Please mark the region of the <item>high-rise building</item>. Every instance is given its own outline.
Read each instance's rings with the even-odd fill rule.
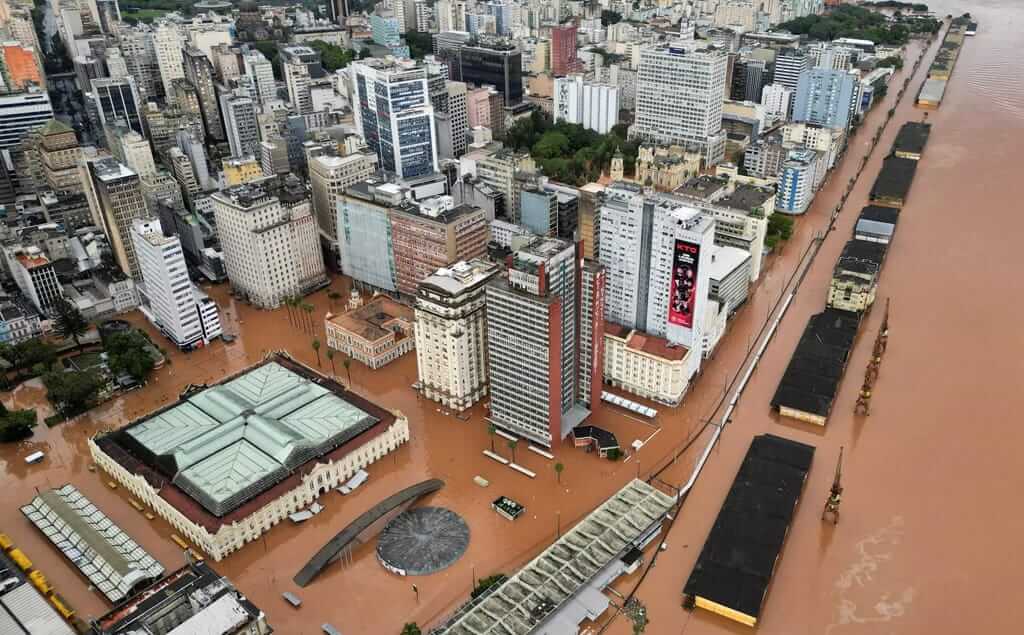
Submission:
[[[423,201],[416,205],[410,205],[393,208],[390,214],[391,234],[398,291],[403,294],[414,295],[420,282],[440,268],[446,267],[456,262],[485,256],[489,236],[488,221],[484,210],[467,205],[455,205],[451,196],[443,196]]]
[[[222,333],[217,305],[194,286],[189,277],[181,242],[177,236],[164,236],[159,220],[135,220],[132,226],[132,238],[142,277],[141,283],[137,285],[141,299],[140,308],[145,316],[167,337],[180,348],[186,350],[208,343]]]
[[[572,75],[554,80],[554,121],[564,121],[581,125],[602,134],[607,134],[617,124],[619,111],[619,88],[612,86],[585,82],[582,75]]]
[[[134,131],[126,130],[119,126],[113,127],[124,132],[115,136],[110,144],[110,149],[113,155],[122,163],[134,171],[142,179],[156,174],[156,166],[149,143],[145,137]]]
[[[439,33],[456,32],[463,32],[466,28],[466,2],[459,0],[439,0],[435,5],[435,16],[437,21]]]
[[[183,50],[184,58],[185,77],[194,88],[197,94],[200,110],[203,118],[205,131],[208,138],[218,142],[226,140],[224,129],[222,123],[214,79],[214,69],[208,57],[199,49],[193,46],[189,46]]]
[[[423,280],[418,286],[415,305],[415,330],[418,379],[423,396],[459,411],[467,409],[488,393],[486,318],[486,285],[498,272],[498,266],[483,259],[477,259],[440,269]]]
[[[764,59],[738,59],[733,66],[732,82],[730,89],[730,99],[736,101],[742,101],[759,102],[761,98],[763,87],[768,76],[767,63]]]
[[[142,101],[154,100],[165,95],[157,52],[155,31],[147,25],[140,24],[133,26],[121,25],[117,31],[118,46],[124,58],[128,75],[133,77],[136,81]]]
[[[631,129],[632,136],[666,145],[682,145],[688,149],[699,150],[705,158],[706,165],[715,165],[724,158],[725,134],[722,128],[722,116],[727,59],[727,52],[713,48],[693,50],[671,46],[663,48],[647,48],[642,50],[638,77],[635,122]]]
[[[53,118],[53,111],[47,91],[33,88],[25,92],[6,94],[0,94],[0,150],[12,149],[20,145],[33,130],[41,127]]]
[[[255,94],[260,104],[266,104],[276,99],[277,88],[273,73],[272,63],[258,50],[249,48],[243,52],[242,61],[245,74],[253,82],[255,89]],[[342,2],[345,0],[337,0]]]
[[[260,141],[256,104],[245,89],[237,89],[221,94],[220,103],[224,124],[225,131],[232,156],[256,155]]]
[[[515,181],[515,173],[520,170],[527,171],[535,171],[534,162],[527,153],[516,153],[507,149],[503,149],[493,155],[483,158],[477,162],[476,174],[479,180],[497,192],[501,193],[501,200],[497,202],[495,212],[514,222],[518,221],[519,207],[518,195]]]
[[[101,125],[105,127],[114,125],[120,120],[125,121],[132,130],[144,136],[148,135],[142,110],[142,102],[134,78],[130,77],[123,78],[102,78],[91,80],[92,96],[95,102]]]
[[[522,53],[518,46],[506,40],[481,38],[474,43],[463,44],[458,50],[459,76],[455,79],[478,86],[492,85],[503,95],[506,106],[518,104],[523,98],[522,66]]]
[[[58,280],[53,262],[36,246],[25,247],[15,245],[4,248],[7,268],[22,294],[31,302],[35,309],[44,314],[50,314],[59,300],[64,297],[61,285]]]
[[[397,61],[364,60],[350,65],[353,87],[353,94],[359,103],[353,104],[356,125],[370,149],[379,157],[379,168],[405,179],[438,172],[436,129],[428,91],[426,71],[424,67]]]
[[[763,88],[760,102],[765,108],[766,114],[783,120],[787,119],[790,109],[790,105],[792,101],[792,91],[788,88],[780,84],[769,84]]]
[[[325,74],[321,63],[319,54],[313,49],[307,46],[288,46],[281,48],[280,52],[284,78],[287,88],[289,100],[298,113],[305,114],[313,112],[310,85],[312,80],[322,78]]]
[[[201,188],[191,160],[179,147],[175,146],[168,150],[167,160],[173,176],[178,183],[188,199],[191,200],[200,193]]]
[[[773,78],[773,83],[784,87],[789,90],[791,94],[788,113],[792,113],[792,95],[796,94],[801,75],[811,64],[802,50],[786,47],[778,51],[774,65]]]
[[[552,74],[558,77],[581,72],[582,64],[577,55],[577,27],[575,23],[554,26],[551,30],[551,61],[550,65]]]
[[[183,51],[185,40],[184,35],[178,25],[170,21],[164,21],[159,23],[154,32],[153,39],[156,58],[160,77],[162,81],[167,103],[175,103],[175,92],[172,87],[173,80],[185,78]]]
[[[56,119],[52,119],[33,131],[28,138],[27,149],[33,155],[30,160],[34,166],[36,190],[49,190],[59,194],[67,192],[82,193],[83,189],[78,168],[78,163],[81,156],[81,149],[74,130]]]
[[[404,191],[398,185],[374,179],[366,179],[349,187],[341,197],[338,206],[337,230],[343,272],[353,279],[354,284],[360,288],[393,293],[397,292],[397,277],[390,216],[394,208],[413,205],[405,197]]]
[[[339,268],[341,263],[338,233],[338,217],[339,201],[347,188],[370,177],[377,169],[377,156],[366,153],[356,153],[345,156],[325,154],[311,158],[308,163],[309,178],[312,192],[312,205],[317,221],[322,245],[331,262],[331,269]]]
[[[815,163],[817,156],[816,151],[808,149],[799,149],[789,151],[787,159],[782,163],[782,171],[779,177],[778,190],[775,210],[783,213],[797,215],[805,213],[813,199],[814,190]]]
[[[584,264],[575,244],[553,238],[537,238],[509,256],[508,279],[493,279],[486,288],[488,371],[490,379],[490,422],[547,448],[556,445],[590,414],[586,404],[594,401],[594,397],[581,398],[581,384],[600,391],[600,381],[593,382],[593,368],[602,368],[603,360],[582,358],[579,338],[591,338],[603,329],[601,323],[582,325],[584,316],[594,321],[602,317],[599,309],[584,311],[580,307],[585,296],[591,303],[600,295],[593,292],[592,284],[599,284],[600,276],[593,272],[585,276],[580,267]],[[601,355],[601,347],[589,347],[592,356]],[[589,282],[592,289],[584,294],[582,287]]]
[[[828,127],[846,130],[854,123],[860,96],[860,84],[856,73],[820,68],[813,68],[802,72],[794,98],[793,121],[817,124]]]
[[[609,321],[667,339],[669,342],[700,350],[708,306],[710,264],[713,245],[715,220],[696,205],[685,203],[667,195],[647,196],[640,187],[618,182],[605,191],[605,202],[601,209],[599,261],[606,267],[605,316]],[[697,364],[701,356],[696,354],[694,358]]]
[[[136,281],[142,279],[131,236],[131,228],[134,221],[145,217],[147,212],[139,177],[135,172],[112,157],[93,158],[87,159],[81,166],[83,181],[86,185],[86,193],[94,223],[103,228],[107,236],[115,261],[121,270]]]
[[[283,184],[273,180],[264,183],[240,185],[214,194],[212,198],[215,221],[223,252],[229,280],[233,289],[259,307],[275,308],[287,297],[305,294],[325,284],[326,277],[314,216],[304,189],[298,180],[285,179]]]
[[[468,114],[467,85],[462,82],[444,81],[444,108],[439,112],[435,109],[435,117],[437,121],[438,155],[442,158],[456,159],[465,154],[468,145],[467,140],[467,134],[469,129]]]
[[[34,49],[25,46],[17,41],[0,42],[0,83],[6,86],[3,92],[14,92],[26,90],[31,86],[45,87],[45,81],[42,69]]]
[[[230,187],[264,179],[264,174],[260,162],[252,155],[246,155],[229,158],[222,161],[224,180],[226,186]]]

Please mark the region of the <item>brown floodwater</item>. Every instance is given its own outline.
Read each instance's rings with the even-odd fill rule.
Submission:
[[[650,610],[648,633],[726,633],[747,631],[710,614],[680,609],[680,592],[753,434],[772,432],[818,446],[816,459],[763,613],[761,631],[772,634],[835,633],[1010,633],[1021,616],[1018,546],[1024,525],[1015,501],[1022,479],[1015,455],[1024,435],[1014,419],[1024,404],[1016,385],[1022,374],[1022,336],[1014,321],[1020,266],[1014,243],[1024,224],[1011,191],[1016,146],[1024,137],[1024,84],[1016,50],[1024,24],[1024,11],[1011,0],[937,7],[940,13],[969,10],[982,20],[979,35],[967,42],[941,108],[928,114],[934,129],[883,274],[880,295],[892,297],[891,337],[868,419],[850,416],[880,312],[869,315],[826,430],[779,421],[767,405],[808,316],[822,308],[831,269],[900,122],[922,118],[911,102],[924,73],[919,73],[870,161],[833,235],[827,240],[669,537],[669,544],[637,594]],[[558,484],[551,462],[519,446],[515,459],[539,474],[534,481],[483,457],[481,451],[490,446],[480,405],[463,421],[414,393],[415,357],[411,354],[379,371],[352,364],[352,388],[382,406],[401,409],[411,421],[412,441],[369,468],[370,480],[353,495],[326,494],[324,512],[300,526],[282,525],[215,566],[263,609],[278,633],[314,635],[325,621],[354,634],[397,633],[405,621],[434,624],[466,598],[475,578],[516,569],[638,472],[643,476],[697,430],[723,392],[814,232],[820,229],[867,148],[866,142],[895,98],[895,88],[853,141],[847,157],[769,268],[680,409],[662,409],[654,426],[599,405],[592,420],[614,431],[622,444],[649,439],[639,455],[615,464],[564,446],[554,451],[566,468]],[[238,341],[187,354],[175,353],[149,384],[52,430],[41,425],[30,440],[0,447],[0,506],[8,510],[0,524],[83,616],[98,615],[109,607],[16,510],[40,489],[72,482],[170,570],[183,562],[166,522],[145,520],[100,472],[90,472],[85,440],[97,431],[119,426],[174,399],[186,383],[211,382],[260,359],[267,350],[287,349],[309,365],[316,365],[310,334],[291,323],[287,310],[261,311],[234,301],[223,286],[208,290],[223,308],[226,331],[239,334]],[[297,588],[290,578],[321,545],[354,518],[393,491],[429,477],[443,478],[447,486],[429,500],[464,515],[472,531],[468,551],[452,568],[430,576],[400,579],[376,563],[373,540],[357,549],[351,564],[335,564],[306,589]],[[847,448],[842,521],[836,528],[818,521],[840,444]],[[32,381],[2,396],[6,406],[40,405],[40,419],[48,413],[41,384]],[[518,500],[528,509],[515,523],[497,517],[488,504],[502,494]],[[685,482],[692,465],[692,450],[662,475],[667,481]],[[325,291],[314,295],[317,335],[323,340],[320,318],[331,308]],[[45,462],[28,467],[21,459],[38,448],[48,452]],[[292,590],[305,602],[293,610],[279,595]],[[626,593],[639,577],[636,573],[616,586]],[[620,617],[607,632],[630,633]],[[337,278],[332,287],[347,296],[347,281]],[[475,474],[490,480],[488,489],[473,484]],[[350,380],[339,363],[338,378]]]
[[[765,634],[912,634],[1019,633],[1024,615],[1020,548],[1024,514],[1017,503],[1024,480],[1018,455],[1024,434],[1017,421],[1024,406],[1019,384],[1024,372],[1024,338],[1019,327],[1021,259],[1017,239],[1024,230],[1014,157],[1024,139],[1024,69],[1015,55],[1024,40],[1024,4],[1015,1],[929,3],[939,14],[970,12],[981,21],[978,36],[968,39],[939,110],[928,113],[933,129],[881,277],[879,298],[892,298],[889,344],[874,391],[870,417],[853,417],[852,411],[882,311],[871,312],[861,333],[826,429],[774,417],[768,404],[808,317],[823,307],[831,270],[878,170],[883,152],[873,154],[832,236],[827,239],[723,436],[668,537],[668,546],[637,592],[650,614],[649,633],[742,633],[751,630],[701,610],[690,613],[680,608],[681,592],[753,435],[769,432],[816,446],[815,461],[768,594],[757,632]],[[842,519],[835,527],[820,520],[840,446],[845,446]],[[822,228],[854,161],[848,159],[800,226]],[[923,117],[911,104],[925,73],[921,70],[882,138],[881,148],[887,150],[901,122]],[[627,620],[618,618],[606,632],[619,635],[631,632]],[[686,467],[669,472],[677,483],[688,475]],[[635,578],[616,586],[625,593],[634,588]]]

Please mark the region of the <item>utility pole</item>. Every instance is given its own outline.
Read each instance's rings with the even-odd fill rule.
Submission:
[[[839,516],[839,511],[843,489],[841,482],[841,475],[842,461],[844,448],[841,446],[833,483],[822,514],[823,521],[828,513],[832,515],[834,525],[838,524]]]

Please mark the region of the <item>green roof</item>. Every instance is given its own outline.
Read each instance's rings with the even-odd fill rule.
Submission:
[[[333,449],[378,419],[321,385],[273,361],[254,368],[230,381],[193,394],[179,404],[127,429],[126,433],[155,456],[172,459],[176,472],[172,481],[214,515],[222,516],[289,475],[298,466]]]
[[[69,132],[73,132],[73,129],[66,124],[56,119],[51,119],[39,129],[41,136],[47,136],[59,134],[63,134]]]

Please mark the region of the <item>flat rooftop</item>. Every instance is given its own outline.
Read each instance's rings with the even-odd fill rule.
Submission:
[[[673,193],[680,196],[688,196],[699,199],[708,200],[721,190],[726,187],[728,183],[728,179],[706,175],[696,177],[692,178],[676,189]]]
[[[630,550],[653,527],[659,524],[675,503],[674,499],[642,481],[633,480],[597,508],[524,567],[517,572],[486,598],[443,627],[437,635],[525,635],[535,630],[586,587],[588,582],[605,567]]]
[[[604,324],[604,333],[625,341],[627,348],[670,361],[678,361],[684,359],[689,351],[688,347],[669,343],[666,339],[630,329],[624,326],[610,322],[606,320]]]
[[[214,532],[223,524],[240,520],[299,484],[303,468],[321,460],[336,460],[347,453],[358,438],[394,421],[394,415],[347,390],[333,380],[306,367],[282,353],[274,353],[261,362],[217,384],[183,396],[180,400],[119,430],[96,438],[99,448],[129,471],[143,476],[167,500],[188,518]]]
[[[885,198],[904,200],[908,194],[917,169],[917,160],[890,156],[885,159],[882,168],[872,188],[870,195],[872,199]]]
[[[398,320],[410,326],[414,320],[414,313],[412,308],[385,295],[378,295],[362,306],[342,314],[329,317],[329,322],[367,341],[376,341],[393,334],[399,339],[406,336],[403,332],[404,328],[396,330],[391,328]]]
[[[449,267],[439,269],[433,274],[424,279],[420,284],[424,290],[435,290],[447,295],[454,296],[472,288],[482,285],[498,272],[499,268],[497,264],[481,259],[475,259],[468,261],[460,261]]]
[[[930,134],[931,124],[920,122],[906,122],[900,129],[894,142],[893,149],[896,152],[904,152],[918,154],[922,153]]]
[[[720,200],[718,204],[725,207],[751,212],[757,209],[764,207],[766,202],[775,194],[772,188],[755,186],[747,184],[738,184],[733,192]]]
[[[4,553],[0,550],[0,580],[5,581],[6,590],[0,593],[0,633],[7,635],[74,635],[75,631],[65,622],[47,600],[32,585],[18,566]]]

